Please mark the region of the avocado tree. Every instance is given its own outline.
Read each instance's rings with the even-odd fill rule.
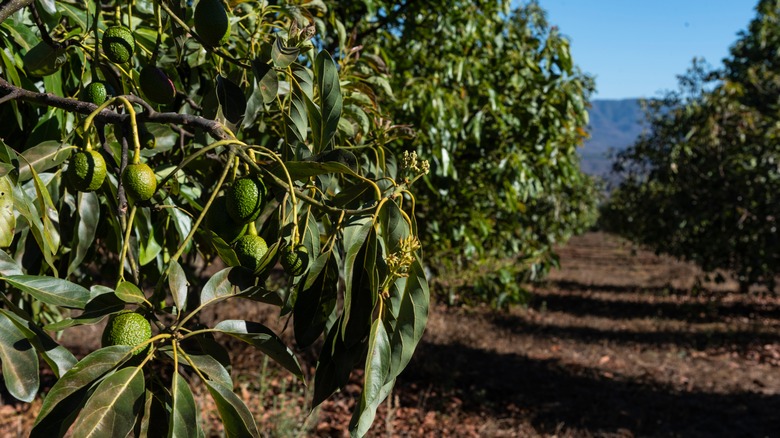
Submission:
[[[525,298],[520,283],[541,278],[558,262],[552,248],[585,229],[595,220],[598,194],[594,181],[580,170],[576,150],[586,136],[588,98],[593,89],[593,80],[579,71],[570,54],[568,40],[546,22],[544,11],[535,1],[525,2],[513,11],[509,0],[449,1],[444,8],[437,2],[421,1],[365,0],[361,2],[333,2],[333,14],[345,24],[344,38],[358,38],[390,71],[389,85],[395,96],[383,102],[395,122],[414,127],[417,152],[431,158],[431,171],[425,178],[426,184],[418,193],[419,206],[416,211],[427,258],[438,290],[449,294],[453,300],[487,302],[502,306]]]
[[[657,250],[695,262],[708,271],[723,269],[732,272],[745,291],[752,284],[763,284],[774,290],[776,276],[780,271],[780,241],[777,230],[780,207],[774,198],[780,187],[780,106],[780,61],[777,56],[777,48],[780,44],[780,1],[762,0],[757,7],[757,16],[731,49],[722,69],[712,70],[699,62],[681,79],[681,90],[649,105],[650,131],[629,149],[618,155],[615,168],[626,177],[613,193],[604,210],[604,220],[608,227]]]
[[[4,383],[13,397],[29,403],[40,390],[39,357],[58,379],[45,396],[32,436],[125,436],[129,433],[189,437],[203,435],[190,384],[199,379],[214,399],[227,436],[259,436],[254,417],[234,391],[225,336],[237,338],[258,349],[303,381],[305,375],[293,350],[273,331],[256,321],[225,320],[204,326],[199,312],[219,302],[252,300],[278,306],[281,316],[290,317],[297,347],[318,346],[319,354],[312,391],[315,407],[346,383],[353,367],[363,367],[365,388],[356,403],[350,429],[353,435],[363,435],[372,423],[377,405],[387,396],[423,334],[428,312],[428,288],[423,269],[411,185],[428,171],[428,163],[390,144],[409,133],[391,122],[377,102],[390,92],[384,70],[357,45],[344,39],[324,49],[343,26],[321,2],[223,2],[219,0],[107,2],[13,0],[0,4],[0,275],[0,359]],[[108,319],[101,347],[80,359],[58,342],[74,327]],[[193,263],[219,261],[225,267],[206,279],[196,274]]]

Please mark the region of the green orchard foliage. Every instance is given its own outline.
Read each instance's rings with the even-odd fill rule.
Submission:
[[[615,168],[624,178],[603,210],[603,220],[606,227],[657,250],[698,263],[705,271],[726,270],[734,274],[744,290],[751,284],[763,284],[774,290],[776,276],[780,273],[780,239],[777,220],[780,210],[776,195],[780,190],[780,116],[777,105],[780,94],[780,62],[775,51],[780,44],[780,1],[760,1],[757,8],[757,16],[734,45],[723,69],[712,71],[698,63],[681,79],[680,90],[648,105],[649,132],[616,158]]]
[[[594,223],[598,191],[592,179],[580,171],[577,150],[586,136],[588,99],[594,83],[573,64],[567,39],[546,23],[542,9],[533,1],[511,11],[509,0],[449,1],[444,8],[439,3],[372,1],[331,3],[349,30],[355,28],[361,43],[377,56],[365,57],[365,65],[379,65],[393,73],[387,86],[395,95],[385,104],[395,122],[415,126],[417,153],[431,159],[431,168],[416,211],[432,270],[443,280],[440,289],[461,300],[485,301],[500,305],[524,299],[520,286],[525,280],[540,279],[558,261],[552,248]],[[347,35],[338,35],[344,39],[332,42],[347,50]],[[385,17],[382,11],[394,11]]]
[[[152,102],[160,104],[168,104],[172,103],[176,95],[176,90],[173,83],[162,70],[152,65],[147,65],[141,71],[139,77],[139,85],[145,97]]]
[[[414,210],[413,181],[423,177],[428,163],[400,154],[409,129],[393,123],[380,102],[392,96],[386,68],[359,47],[322,49],[347,27],[323,2],[210,2],[234,26],[210,29],[188,3],[141,0],[109,7],[93,1],[4,2],[0,9],[0,114],[7,123],[0,124],[0,293],[0,352],[5,386],[13,397],[30,402],[39,391],[40,358],[58,380],[45,396],[31,435],[116,436],[202,436],[200,417],[190,386],[192,376],[199,375],[217,407],[227,436],[261,436],[255,417],[233,392],[230,355],[221,342],[229,335],[256,348],[303,381],[305,375],[295,352],[305,348],[319,354],[311,388],[314,408],[349,382],[353,368],[363,369],[364,389],[355,404],[350,433],[360,437],[369,431],[376,411],[411,358],[426,326],[429,296]],[[128,309],[155,328],[140,351],[113,341],[79,360],[55,339],[71,337],[71,327],[119,321]],[[201,310],[218,303],[241,306],[246,299],[277,308],[281,317],[292,317],[296,348],[256,321],[223,320],[204,328],[199,320]],[[92,191],[73,190],[63,166],[80,173],[75,145],[91,145],[105,160],[105,179]],[[85,85],[99,81],[111,85],[115,92],[99,109],[76,98]],[[248,183],[253,199],[246,212],[242,201],[233,206],[243,224],[231,219],[230,193]],[[223,267],[208,278],[184,274],[199,271],[186,263],[200,258]],[[299,258],[284,261],[295,275],[282,274],[276,267],[290,246]],[[149,66],[165,73],[166,80],[149,85]]]

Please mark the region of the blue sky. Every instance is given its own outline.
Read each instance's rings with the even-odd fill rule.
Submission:
[[[540,5],[547,11],[549,24],[558,26],[562,33],[570,38],[573,59],[582,70],[596,77],[597,91],[593,98],[612,99],[636,97],[658,97],[663,90],[676,89],[676,76],[685,72],[694,57],[703,57],[714,66],[720,66],[723,58],[727,56],[729,47],[736,41],[738,31],[746,29],[754,14],[754,8],[759,0],[539,0]]]

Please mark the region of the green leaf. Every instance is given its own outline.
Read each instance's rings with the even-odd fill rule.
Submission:
[[[215,402],[223,424],[225,435],[229,438],[257,437],[260,435],[253,417],[250,411],[241,399],[233,393],[231,388],[224,387],[218,383],[207,380],[205,382],[210,393]]]
[[[25,319],[5,309],[0,309],[0,313],[12,321],[15,325],[25,336],[49,365],[57,377],[59,377],[72,368],[77,361],[74,355],[68,350],[54,341],[51,337],[32,322]]]
[[[60,321],[43,326],[45,330],[57,332],[73,326],[94,324],[102,320],[107,315],[118,312],[124,309],[125,305],[125,301],[121,300],[114,292],[109,289],[107,293],[102,293],[97,295],[92,291],[92,297],[88,303],[84,306],[84,312],[76,317],[66,318]]]
[[[288,47],[284,46],[284,42],[281,37],[277,37],[274,42],[272,52],[272,59],[275,66],[279,68],[286,68],[295,61],[300,53],[300,49],[296,47]]]
[[[310,118],[315,153],[325,150],[338,130],[338,126],[341,116],[343,103],[338,74],[338,69],[330,55],[327,51],[323,50],[317,56],[314,63],[315,72],[320,98],[319,112],[320,118]]]
[[[186,380],[177,372],[174,376],[171,389],[172,401],[171,413],[168,434],[169,438],[176,437],[187,438],[198,436],[198,429],[199,415],[192,392]]]
[[[79,391],[85,389],[108,372],[118,366],[128,358],[132,347],[126,346],[112,346],[97,350],[88,355],[76,364],[56,382],[44,399],[41,409],[36,419],[31,436],[46,436],[51,430],[59,430],[61,426],[67,431],[67,425],[61,425],[62,420],[79,408],[77,401],[85,395]],[[53,413],[53,418],[47,418]]]
[[[0,276],[6,276],[23,275],[23,271],[22,268],[9,254],[2,250],[0,250]]]
[[[43,226],[43,239],[45,243],[44,251],[49,252],[52,256],[57,253],[60,245],[60,237],[58,227],[54,224],[59,224],[58,211],[54,204],[50,194],[46,186],[38,175],[34,167],[30,167],[30,171],[32,174],[37,197],[40,202],[38,209]],[[57,267],[47,257],[47,262],[56,276],[57,274]]]
[[[401,293],[400,305],[397,312],[395,328],[391,336],[392,356],[390,377],[395,378],[402,372],[410,360],[417,345],[422,338],[427,322],[430,297],[428,286],[423,267],[418,258],[409,267],[408,277],[396,280],[396,284],[404,286],[398,291],[392,291],[393,295]]]
[[[344,303],[342,321],[342,331],[345,337],[348,331],[346,327],[351,326],[349,345],[362,337],[369,328],[369,324],[363,324],[370,315],[373,309],[373,302],[377,292],[370,282],[376,256],[376,237],[373,231],[373,217],[361,217],[347,223],[344,229],[344,236],[343,243],[346,254],[344,262],[344,276],[345,280]],[[354,317],[360,317],[358,321],[349,321]]]
[[[257,81],[257,86],[265,104],[270,104],[274,102],[278,93],[279,85],[277,74],[275,69],[263,58],[258,58],[252,61],[253,70]]]
[[[92,247],[100,217],[100,208],[98,195],[94,192],[79,192],[78,197],[78,211],[79,217],[76,234],[77,240],[76,248],[71,253],[71,260],[67,271],[69,275],[75,271],[81,264],[88,250]]]
[[[46,141],[24,151],[19,155],[24,159],[20,160],[19,175],[19,181],[27,181],[33,177],[31,167],[38,173],[43,172],[47,170],[60,165],[69,157],[73,146],[65,146],[60,141]]]
[[[379,221],[382,231],[383,239],[388,252],[393,253],[399,250],[400,241],[410,236],[411,231],[409,225],[399,207],[395,202],[386,202],[383,206],[379,215],[380,219]]]
[[[97,436],[114,437],[125,437],[132,431],[136,416],[141,409],[145,388],[145,382],[143,370],[139,367],[128,367],[120,370],[104,379],[98,386],[85,405],[73,427],[73,437],[77,438]]]
[[[257,348],[288,370],[292,372],[295,376],[303,380],[303,373],[297,359],[294,354],[273,331],[260,323],[250,322],[242,320],[225,320],[218,323],[214,328],[250,344]]]
[[[13,207],[14,203],[13,188],[10,177],[8,175],[0,177],[0,248],[6,247],[10,246],[13,242],[16,224],[16,220]]]
[[[223,114],[228,121],[234,124],[238,124],[246,112],[247,102],[243,92],[240,87],[225,77],[218,75],[217,78],[216,94]]]
[[[314,343],[324,330],[328,321],[336,310],[336,306],[338,298],[338,285],[339,281],[338,264],[330,251],[318,257],[310,268],[305,282],[301,282],[302,286],[298,293],[294,308],[294,328],[296,343],[301,347],[306,347]]]
[[[29,75],[33,76],[40,77],[52,74],[58,71],[68,58],[65,49],[54,49],[46,43],[42,41],[27,52],[23,58],[25,68]]]
[[[146,301],[145,297],[142,291],[134,284],[130,282],[126,281],[122,281],[117,287],[115,293],[116,297],[123,301],[127,303],[142,303]]]
[[[81,286],[59,278],[44,276],[18,275],[1,277],[6,281],[13,286],[31,295],[38,300],[47,304],[69,308],[82,309],[91,298],[90,292]]]
[[[308,135],[308,128],[309,124],[307,116],[307,112],[304,94],[296,82],[292,87],[292,94],[289,109],[284,115],[288,142],[292,143],[294,139],[301,143],[305,142]],[[307,70],[301,70],[305,72]]]
[[[175,303],[178,309],[178,313],[180,314],[185,310],[187,301],[188,289],[189,284],[183,269],[176,261],[172,261],[169,267],[169,274],[168,279],[169,287]]]
[[[205,306],[213,303],[219,300],[232,296],[235,292],[235,288],[229,277],[232,270],[241,268],[226,268],[213,275],[206,283],[201,291],[200,300],[200,305]]]
[[[358,406],[354,411],[349,427],[351,436],[362,437],[367,433],[373,423],[378,405],[383,401],[387,394],[382,395],[385,384],[390,368],[390,343],[383,322],[376,318],[371,327],[369,338],[368,354],[364,369],[364,385]]]
[[[190,359],[196,368],[209,377],[209,379],[227,387],[233,387],[233,382],[227,369],[216,359],[206,352],[202,354],[197,354],[189,352],[186,352],[186,356]],[[183,366],[191,367],[191,364],[186,360],[182,358],[178,361]],[[173,358],[173,352],[169,350],[164,352],[171,358]]]
[[[2,374],[7,389],[12,396],[21,401],[32,402],[39,388],[39,365],[37,353],[22,331],[4,313],[0,315],[0,362],[2,362]]]

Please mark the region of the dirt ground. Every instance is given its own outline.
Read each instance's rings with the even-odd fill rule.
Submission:
[[[735,283],[716,284],[695,282],[701,273],[692,266],[637,249],[617,238],[598,232],[575,238],[560,251],[562,267],[543,285],[537,287],[529,305],[500,312],[485,308],[450,308],[435,304],[424,339],[406,371],[400,376],[392,396],[380,408],[370,435],[378,437],[770,437],[780,436],[780,299],[758,292],[737,296]],[[254,411],[261,430],[268,436],[344,436],[355,397],[359,394],[360,372],[346,389],[308,415],[304,404],[308,391],[253,351],[231,343],[238,392]],[[29,405],[6,402],[0,405],[0,436],[25,436],[41,401]],[[211,401],[200,385],[194,387],[208,435],[219,436],[222,432]],[[250,310],[280,331],[285,322],[275,320],[268,308]],[[249,309],[216,308],[214,317],[224,318]]]

